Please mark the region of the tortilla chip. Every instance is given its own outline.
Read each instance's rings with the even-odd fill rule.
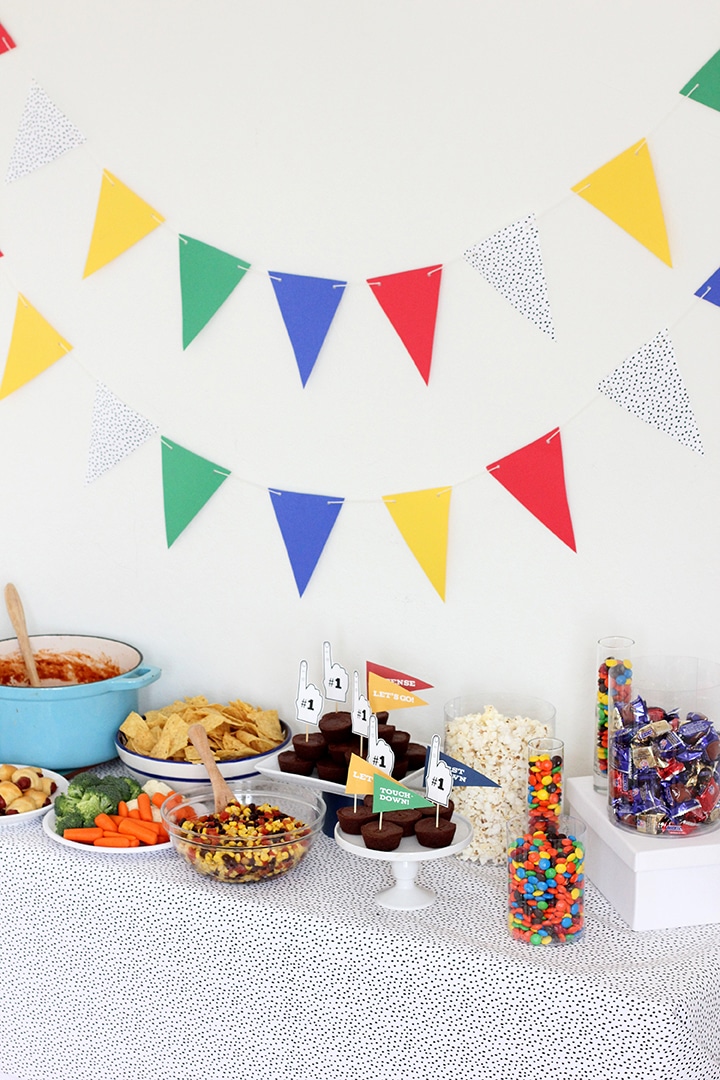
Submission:
[[[189,726],[180,714],[173,714],[168,719],[152,751],[152,756],[157,758],[168,759],[188,745],[188,732]]]
[[[131,751],[147,755],[155,744],[155,736],[142,716],[135,712],[131,712],[119,727],[126,737],[126,745]]]

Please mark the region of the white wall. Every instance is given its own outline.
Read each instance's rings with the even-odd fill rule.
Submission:
[[[679,97],[679,88],[720,46],[720,9],[712,0],[623,0],[490,3],[486,0],[151,0],[4,0],[0,18],[19,46],[0,58],[0,173],[4,172],[32,77],[87,137],[86,144],[0,191],[0,356],[6,356],[18,289],[75,346],[71,354],[0,404],[3,576],[21,589],[31,630],[103,633],[136,644],[164,675],[143,700],[158,705],[178,695],[242,696],[292,715],[298,661],[305,656],[318,680],[323,638],[350,671],[370,658],[433,682],[428,707],[401,715],[419,736],[440,729],[444,700],[482,685],[525,691],[554,701],[573,773],[590,771],[596,638],[613,632],[634,636],[641,652],[687,653],[720,660],[718,621],[720,310],[692,295],[720,263],[720,113]],[[96,378],[169,437],[232,470],[233,474],[169,551],[165,541],[159,440],[153,439],[90,486],[84,480]],[[597,381],[668,326],[706,450],[701,457],[596,393]],[[673,255],[672,271],[570,190],[572,185],[644,136],[649,138]],[[555,342],[524,318],[461,258],[464,249],[532,211],[537,217],[556,334]],[[486,473],[484,466],[549,431],[560,425],[578,554],[561,543]],[[350,284],[308,386],[303,390],[267,274],[270,269],[348,279]],[[444,263],[432,375],[426,388],[364,280],[433,263]],[[183,352],[177,252],[180,231],[241,256],[254,267],[207,329]],[[382,494],[453,484],[446,603],[439,599],[389,518]],[[305,595],[299,599],[266,486],[345,496],[346,502]],[[165,215],[167,224],[88,280],[81,280],[104,166]]]

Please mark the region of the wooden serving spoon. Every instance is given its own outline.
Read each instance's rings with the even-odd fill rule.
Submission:
[[[24,611],[18,592],[13,584],[7,583],[4,592],[6,607],[18,640],[19,647],[26,667],[30,685],[35,688],[41,686],[26,626]]]
[[[219,770],[209,743],[206,730],[200,723],[193,723],[188,730],[188,737],[199,754],[200,758],[208,773],[214,797],[215,813],[221,813],[231,803],[236,802],[235,796]]]

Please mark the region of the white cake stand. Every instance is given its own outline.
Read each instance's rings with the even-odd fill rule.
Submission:
[[[473,834],[472,824],[461,815],[454,813],[452,820],[457,826],[452,845],[435,849],[421,846],[415,837],[404,837],[395,851],[384,852],[367,848],[361,836],[347,834],[336,824],[334,835],[337,844],[343,849],[359,857],[388,862],[395,879],[395,885],[376,894],[375,899],[383,907],[401,910],[415,910],[429,906],[436,900],[436,893],[429,889],[416,883],[416,877],[421,863],[455,854],[463,850],[471,841]]]

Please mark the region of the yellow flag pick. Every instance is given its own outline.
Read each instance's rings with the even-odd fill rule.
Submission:
[[[622,228],[668,265],[672,265],[664,218],[655,176],[647,142],[643,139],[573,186],[572,190],[594,206]]]
[[[346,795],[359,795],[372,794],[374,787],[374,777],[377,775],[387,780],[387,774],[369,762],[364,760],[359,755],[351,754],[345,790]]]
[[[165,220],[162,216],[108,171],[104,169],[93,231],[83,277],[88,276],[111,261],[147,235]]]
[[[17,302],[15,319],[3,377],[0,387],[0,398],[6,397],[46,369],[72,349],[71,345],[51,326],[20,293]]]
[[[406,688],[388,679],[382,677],[370,670],[367,677],[368,687],[368,699],[372,709],[375,713],[381,710],[391,710],[426,705],[425,701]]]
[[[405,541],[441,598],[445,600],[445,590],[449,512],[451,488],[448,487],[384,496],[383,500]]]

